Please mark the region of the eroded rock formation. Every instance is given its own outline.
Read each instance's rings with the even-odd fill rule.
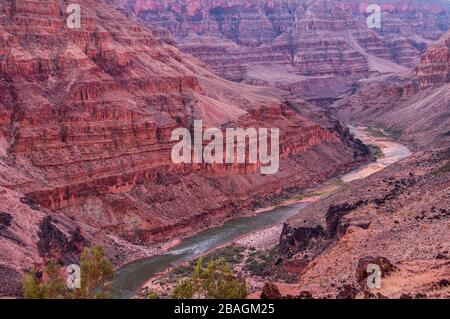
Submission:
[[[422,148],[428,145],[448,145],[448,132],[450,125],[448,114],[450,110],[450,62],[449,58],[450,38],[448,31],[442,38],[432,45],[421,58],[420,62],[412,71],[391,76],[380,76],[364,82],[359,82],[354,94],[350,94],[334,104],[342,120],[350,122],[355,121],[388,129],[397,138],[407,143],[414,148]]]
[[[290,219],[284,227],[280,242],[280,247],[285,259],[283,269],[298,279],[298,289],[307,289],[317,296],[332,298],[400,298],[403,293],[413,296],[417,294],[425,295],[429,298],[449,298],[448,288],[435,284],[450,277],[448,265],[449,237],[448,227],[450,215],[448,207],[450,203],[449,192],[448,150],[424,155],[414,155],[410,158],[392,166],[363,180],[351,182],[339,191],[301,210],[298,216]],[[295,240],[289,241],[283,239],[291,237],[295,238],[297,232],[303,232],[313,218],[320,227],[325,228],[327,224],[326,214],[331,209],[341,217],[333,229],[341,229],[334,238],[323,232],[306,241]],[[366,285],[368,263],[378,265],[381,271],[381,289],[371,289]]]
[[[196,59],[159,40],[123,10],[115,10],[104,1],[80,0],[82,16],[81,29],[68,29],[66,25],[66,2],[49,0],[44,7],[39,1],[20,0],[10,1],[0,0],[0,146],[1,224],[0,249],[1,283],[8,281],[7,274],[18,273],[13,282],[18,283],[22,272],[49,259],[56,259],[62,263],[72,263],[85,245],[96,243],[104,245],[108,255],[117,264],[154,252],[148,246],[167,241],[222,222],[227,218],[243,214],[272,198],[295,189],[303,188],[356,166],[368,159],[364,148],[324,112],[280,90],[241,85],[221,79],[199,65]],[[269,127],[280,128],[281,167],[277,174],[264,176],[260,174],[258,165],[241,164],[219,165],[174,165],[169,154],[174,143],[170,140],[172,131],[179,127],[191,128],[194,119],[202,119],[206,127]],[[1,294],[17,294],[16,286]]]
[[[273,86],[289,90],[320,105],[327,105],[338,95],[351,89],[355,80],[373,73],[388,73],[402,70],[402,66],[411,67],[415,65],[430,40],[435,40],[449,28],[448,7],[444,4],[431,1],[371,1],[380,5],[382,10],[382,29],[368,29],[366,20],[368,3],[364,1],[302,0],[255,1],[237,0],[216,0],[212,1],[192,0],[183,1],[171,0],[127,1],[126,8],[150,28],[163,27],[171,32],[177,39],[181,49],[200,58],[216,73],[228,79],[254,84]],[[119,5],[125,6],[121,1],[115,1]]]
[[[422,89],[435,85],[439,85],[443,83],[450,83],[450,30],[435,44],[431,46],[421,58],[419,66],[416,68],[415,72],[419,80],[419,84]]]
[[[449,113],[450,109],[449,88],[448,32],[427,50],[417,67],[408,72],[394,76],[380,76],[360,82],[355,91],[334,104],[342,119],[383,128],[385,132],[405,143],[415,152],[412,156],[364,179],[347,184],[342,189],[303,209],[286,223],[280,238],[280,251],[286,256],[285,270],[301,268],[298,275],[300,287],[326,297],[351,298],[449,298],[449,292],[445,285],[436,284],[450,276],[448,265],[449,237],[450,178],[449,162],[450,156]],[[378,264],[382,272],[381,290],[368,291],[366,287],[361,287],[367,274],[365,269],[368,263]]]

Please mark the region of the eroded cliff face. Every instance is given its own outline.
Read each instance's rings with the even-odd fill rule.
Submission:
[[[81,29],[68,29],[66,25],[66,1],[48,1],[45,6],[36,1],[2,1],[0,5],[0,112],[0,184],[5,195],[0,207],[5,213],[2,229],[14,229],[11,236],[2,230],[0,238],[2,274],[1,282],[10,280],[9,274],[14,272],[15,288],[0,292],[4,295],[14,294],[23,271],[52,257],[64,263],[72,262],[84,245],[95,242],[104,245],[109,256],[118,264],[133,258],[151,253],[147,246],[197,231],[232,216],[240,215],[284,193],[313,184],[367,161],[365,149],[349,137],[347,132],[324,112],[279,90],[241,85],[223,80],[198,65],[197,60],[162,42],[121,10],[115,10],[103,1],[80,0],[82,16]],[[169,154],[174,143],[170,141],[172,131],[179,127],[191,127],[195,119],[202,119],[205,127],[280,128],[280,171],[274,175],[261,176],[258,165],[174,165]]]
[[[315,297],[380,298],[384,296],[391,298],[449,298],[449,291],[447,283],[449,276],[449,250],[450,184],[449,163],[450,155],[449,114],[450,110],[449,87],[448,32],[441,39],[431,46],[422,57],[420,63],[411,72],[396,76],[382,76],[360,82],[357,91],[334,104],[343,120],[383,128],[415,151],[413,155],[365,179],[351,182],[338,191],[303,209],[285,224],[280,239],[281,252],[285,257],[283,267],[297,276],[301,289],[310,291]],[[376,291],[366,286],[368,261],[389,269],[382,270],[381,289]]]
[[[357,122],[386,128],[395,134],[398,138],[407,143],[413,148],[418,149],[447,145],[449,140],[448,132],[450,125],[448,114],[450,110],[450,96],[449,41],[450,35],[447,31],[441,39],[432,45],[421,58],[420,63],[409,72],[391,76],[376,77],[370,80],[360,82],[354,94],[350,94],[334,104],[342,120],[350,122]]]
[[[450,215],[449,174],[449,148],[433,152],[421,153],[394,165],[365,179],[352,182],[333,194],[301,210],[299,214],[287,222],[281,235],[280,246],[282,254],[281,269],[298,279],[293,292],[307,291],[315,298],[449,298],[448,284],[440,284],[449,279],[449,236],[448,228]],[[370,289],[367,283],[368,263],[379,265],[382,277],[380,289]]]
[[[415,70],[415,74],[419,79],[419,84],[422,89],[442,84],[443,83],[450,83],[450,30],[435,44],[433,44],[421,58],[420,63]]]
[[[382,29],[368,29],[366,21],[368,3],[364,1],[298,0],[258,1],[228,0],[201,1],[143,0],[127,2],[127,8],[149,27],[162,26],[175,35],[182,50],[200,58],[216,73],[228,79],[252,84],[267,85],[287,89],[301,97],[313,101],[317,104],[327,104],[340,94],[351,89],[355,80],[373,73],[391,73],[416,65],[421,54],[425,49],[430,39],[436,39],[448,29],[448,8],[439,3],[418,1],[405,3],[401,1],[371,1],[382,6]]]

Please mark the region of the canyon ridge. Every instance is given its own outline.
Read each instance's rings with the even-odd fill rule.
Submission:
[[[377,153],[352,135],[348,126],[365,126],[380,136],[408,146],[412,155],[368,177],[345,184],[313,201],[284,223],[270,252],[277,257],[256,280],[253,295],[283,298],[307,296],[317,298],[449,298],[450,188],[450,3],[444,0],[408,1],[372,0],[382,8],[381,29],[367,27],[367,1],[331,0],[76,0],[81,8],[81,28],[68,29],[66,8],[72,1],[48,0],[45,6],[34,0],[0,0],[0,297],[22,297],[22,276],[33,268],[41,269],[52,259],[63,265],[76,264],[84,247],[101,245],[117,269],[129,262],[164,252],[179,240],[237,217],[249,216],[261,208],[276,205],[280,200],[318,187],[375,160]],[[202,120],[205,128],[280,128],[280,169],[275,175],[260,174],[260,164],[174,164],[171,160],[172,132],[181,126],[192,130],[194,120]],[[383,270],[383,287],[374,294],[363,286],[366,264],[378,264]],[[288,274],[290,282],[277,275]]]

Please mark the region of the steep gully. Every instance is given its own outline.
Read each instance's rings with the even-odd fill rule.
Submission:
[[[299,210],[307,206],[309,202],[297,202],[287,201],[289,202],[251,217],[238,218],[230,220],[221,226],[203,231],[193,236],[186,238],[163,254],[153,256],[135,261],[125,265],[118,270],[112,282],[112,287],[119,298],[131,298],[141,286],[149,279],[175,265],[191,260],[215,249],[229,244],[239,237],[261,229],[283,223],[290,217],[296,215]],[[362,127],[349,127],[352,134],[367,144],[375,145],[381,149],[382,155],[375,162],[366,165],[342,176],[339,182],[347,183],[357,179],[365,178],[404,158],[410,156],[411,152],[404,146],[385,138],[376,137],[372,135]]]

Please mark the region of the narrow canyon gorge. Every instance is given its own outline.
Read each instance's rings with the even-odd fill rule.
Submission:
[[[118,272],[131,262],[162,254],[184,239],[263,210],[284,203],[300,203],[299,194],[313,193],[331,183],[335,186],[296,208],[274,231],[276,241],[256,250],[276,255],[276,259],[255,280],[250,292],[259,298],[265,283],[281,290],[279,298],[307,293],[316,298],[398,298],[417,294],[433,298],[449,298],[450,285],[435,284],[449,279],[450,153],[450,3],[444,0],[408,1],[372,0],[382,8],[382,28],[367,28],[367,1],[334,0],[84,0],[70,1],[0,0],[0,297],[23,297],[22,277],[33,268],[41,269],[52,259],[64,266],[77,263],[84,248],[100,244]],[[172,132],[181,127],[193,131],[195,120],[202,120],[205,128],[280,128],[280,169],[275,175],[260,174],[261,163],[176,164],[171,160]],[[382,145],[393,141],[406,146],[412,154],[365,178],[343,183],[339,178],[380,159],[373,145],[356,137],[348,126],[365,130]],[[384,285],[377,296],[361,286],[367,261],[387,267],[383,279]],[[81,28],[68,28],[66,8],[73,2],[81,6]],[[255,248],[243,240],[245,249]]]

